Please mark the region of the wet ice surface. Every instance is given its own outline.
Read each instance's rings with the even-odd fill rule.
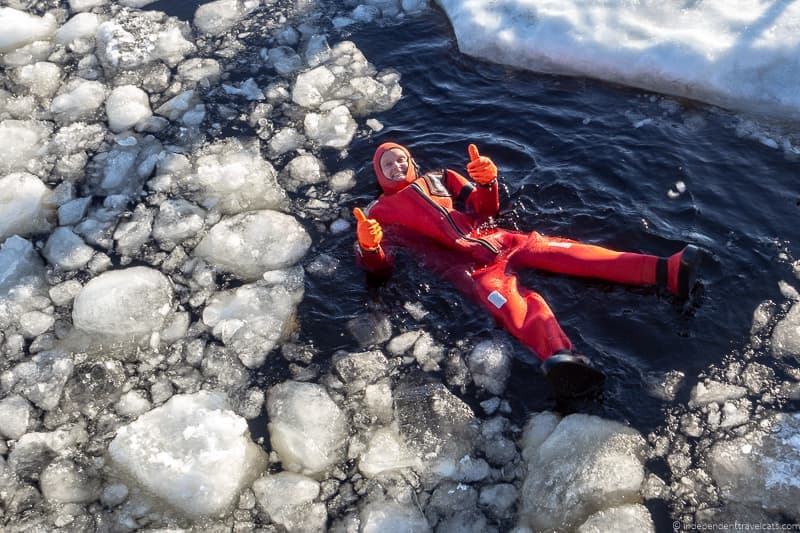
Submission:
[[[462,51],[470,55],[518,67],[544,72],[586,76],[743,109],[761,111],[780,116],[787,113],[800,118],[800,101],[794,88],[798,83],[798,64],[795,52],[798,42],[796,26],[800,18],[800,8],[792,4],[772,4],[754,0],[739,2],[735,6],[723,0],[688,4],[682,1],[644,2],[635,5],[598,2],[527,1],[515,0],[498,5],[475,1],[439,0],[452,23]]]
[[[620,188],[646,187],[641,196],[675,203],[652,208],[627,195],[634,208],[569,187],[588,181],[602,192],[615,188],[614,180],[559,175],[583,156],[562,165],[537,152],[539,127],[520,108],[508,138],[474,110],[488,101],[531,101],[517,92],[515,73],[473,70],[455,53],[427,64],[426,45],[409,54],[403,48],[419,34],[436,44],[450,31],[425,0],[376,1],[321,4],[227,0],[182,6],[184,19],[140,9],[147,1],[72,0],[57,7],[42,1],[25,14],[17,1],[0,8],[2,80],[0,95],[0,493],[5,530],[129,531],[144,528],[250,529],[273,526],[291,531],[495,531],[555,528],[583,531],[650,530],[667,514],[689,522],[723,518],[796,519],[799,425],[788,401],[799,399],[797,292],[786,279],[798,273],[788,245],[727,233],[716,246],[711,228],[679,225],[705,192],[702,181],[670,168],[662,182],[637,179]],[[690,233],[741,274],[730,253],[775,246],[782,284],[745,324],[720,311],[703,316],[728,287],[711,266],[709,297],[685,326],[661,308],[667,328],[723,331],[718,338],[700,339],[706,359],[645,325],[626,341],[655,335],[667,361],[641,362],[620,343],[581,324],[581,346],[596,345],[599,363],[612,374],[606,404],[586,407],[597,415],[558,415],[537,370],[519,364],[522,350],[459,298],[436,301],[442,288],[404,262],[376,301],[353,266],[350,208],[372,200],[368,160],[375,142],[393,137],[448,166],[474,129],[504,169],[524,211],[549,224],[560,216],[552,204],[580,198],[568,226],[598,212],[592,224],[627,242],[613,227],[644,227],[643,250]],[[614,95],[627,106],[615,131],[677,130],[695,145],[711,115],[686,110],[674,101],[647,96],[635,103]],[[521,83],[556,93],[561,112],[545,129],[566,128],[562,140],[583,137],[573,131],[609,114],[575,103],[556,81],[531,77]],[[627,326],[602,321],[631,303],[607,290],[600,301],[590,288],[570,314],[586,319],[586,309],[605,309],[591,318],[610,332]],[[795,152],[792,136],[774,137],[768,128],[744,119],[725,130],[788,157]],[[528,170],[536,158],[544,171],[532,208]],[[720,363],[719,347],[751,331],[751,339]],[[713,218],[726,207],[707,203],[703,213],[727,230],[733,221]],[[668,412],[652,422],[653,405]],[[762,155],[745,144],[746,160]],[[399,59],[385,42],[398,42]]]

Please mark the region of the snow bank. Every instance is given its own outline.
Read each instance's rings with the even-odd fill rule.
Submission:
[[[171,308],[172,288],[167,278],[160,272],[147,267],[134,267],[125,269],[106,272],[94,278],[86,284],[75,299],[72,315],[75,327],[85,332],[103,335],[123,336],[127,335],[148,334],[161,328]]]
[[[246,421],[232,412],[227,399],[223,394],[203,391],[195,394],[174,396],[163,406],[141,416],[134,422],[119,429],[108,449],[113,464],[153,495],[193,517],[217,515],[227,510],[235,501],[240,491],[249,485],[265,468],[264,452],[250,440]]]
[[[213,227],[194,250],[195,255],[204,259],[216,267],[232,274],[244,280],[256,280],[267,271],[285,268],[294,264],[302,258],[310,246],[311,239],[305,230],[294,217],[274,211],[262,210],[244,213],[225,218]]]
[[[758,0],[685,2],[679,1],[606,2],[601,0],[586,2],[578,0],[508,0],[501,3],[489,3],[478,0],[438,0],[453,25],[460,49],[467,54],[500,63],[541,72],[592,77],[665,93],[697,99],[723,106],[800,118],[800,56],[796,53],[800,39],[800,5],[792,2],[777,3]]]
[[[322,386],[309,383],[288,381],[270,388],[267,399],[267,410],[270,421],[268,425],[271,445],[280,457],[285,469],[312,475],[321,473],[331,467],[342,457],[344,445],[347,441],[347,428],[345,415],[333,401]]]
[[[618,505],[638,502],[640,487],[644,479],[643,455],[645,441],[638,432],[620,423],[589,415],[573,414],[559,421],[557,417],[544,413],[531,418],[525,429],[523,454],[528,464],[528,474],[523,485],[520,497],[520,525],[525,525],[537,531],[575,527],[596,511]]]

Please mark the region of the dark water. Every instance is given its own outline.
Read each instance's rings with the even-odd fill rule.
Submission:
[[[408,145],[424,168],[452,167],[464,171],[467,143],[474,142],[497,163],[508,192],[503,200],[503,225],[604,245],[615,249],[669,256],[691,241],[708,251],[693,304],[684,307],[656,291],[531,272],[523,275],[525,283],[545,296],[577,348],[595,359],[610,377],[602,405],[591,408],[603,416],[625,420],[645,433],[661,423],[665,402],[647,394],[648,380],[675,369],[688,376],[678,401],[685,397],[701,371],[746,345],[754,308],[765,299],[782,300],[777,281],[794,279],[789,262],[777,258],[783,250],[793,260],[799,252],[797,161],[754,140],[738,138],[733,127],[738,118],[723,110],[584,79],[546,76],[490,64],[460,54],[448,21],[439,10],[390,28],[361,27],[348,36],[377,68],[394,68],[402,72],[403,99],[392,109],[376,117],[387,127],[379,133],[353,142],[346,162],[358,171],[357,205],[364,205],[377,195],[369,162],[376,145],[389,139]],[[324,284],[313,280],[301,309],[303,331],[320,347],[354,349],[348,334],[340,335],[343,318],[362,309],[373,298],[400,322],[414,323],[401,309],[404,301],[420,301],[431,314],[424,320],[440,339],[478,341],[491,334],[492,326],[483,312],[409,262],[402,264],[391,281],[374,295],[367,290],[358,271],[352,268],[351,234],[321,243],[321,249],[341,259],[340,277]],[[536,369],[517,362],[509,392],[521,413],[553,406],[553,399]],[[687,191],[674,200],[666,194],[678,179],[686,183]],[[634,124],[645,119],[653,120],[635,129]]]
[[[447,18],[437,9],[392,27],[356,26],[347,35],[378,69],[395,68],[402,74],[403,99],[392,109],[376,116],[386,127],[381,133],[358,136],[344,161],[333,150],[323,155],[330,172],[353,167],[360,178],[347,209],[368,204],[377,194],[369,162],[376,145],[389,139],[408,145],[424,168],[452,167],[463,172],[467,143],[475,143],[498,164],[504,186],[502,225],[628,250],[669,256],[691,241],[708,251],[692,305],[682,305],[657,291],[532,272],[523,273],[524,283],[546,297],[578,350],[592,357],[609,375],[603,400],[584,409],[601,416],[624,421],[646,434],[663,424],[663,412],[671,403],[650,393],[651,385],[668,371],[681,371],[687,375],[675,402],[685,402],[700,373],[728,357],[734,357],[747,346],[753,310],[764,300],[783,301],[777,281],[795,281],[790,262],[798,258],[800,199],[797,183],[798,161],[773,148],[736,135],[737,115],[699,103],[665,98],[654,94],[590,80],[542,75],[493,65],[460,54]],[[371,309],[389,314],[395,331],[423,328],[449,348],[464,340],[467,348],[497,332],[486,313],[404,257],[385,286],[369,287],[353,262],[352,233],[336,236],[317,234],[310,258],[325,252],[341,261],[335,277],[327,280],[309,276],[299,315],[301,339],[320,350],[316,362],[323,366],[333,351],[361,349],[345,328],[346,321]],[[522,422],[530,412],[556,407],[552,394],[523,346],[513,344],[518,356],[506,396],[513,404],[515,421]],[[418,322],[402,309],[405,302],[420,302],[430,314]],[[688,190],[674,200],[666,192],[680,179]],[[473,405],[482,398],[470,389],[460,396]],[[761,353],[760,360],[784,376],[781,366]]]

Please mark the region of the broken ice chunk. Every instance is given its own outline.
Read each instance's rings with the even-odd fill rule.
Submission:
[[[577,533],[601,533],[611,531],[632,531],[646,533],[655,533],[655,527],[649,512],[646,507],[640,504],[629,504],[599,511],[593,514],[577,529]]]
[[[65,271],[77,270],[84,267],[92,257],[94,253],[94,249],[86,245],[82,239],[68,228],[64,227],[59,227],[51,233],[43,250],[43,254],[49,263]]]
[[[148,95],[142,90],[137,87],[130,85],[124,85],[114,89],[108,97],[106,101],[106,111],[108,118],[109,127],[113,132],[118,133],[130,128],[152,116]]]
[[[26,399],[19,395],[15,394],[4,397],[0,402],[0,433],[4,438],[17,440],[28,431],[31,419],[31,405]]]
[[[88,282],[75,299],[72,315],[75,327],[86,332],[104,335],[123,336],[141,334],[148,334],[161,328],[171,307],[172,297],[172,288],[167,278],[158,271],[147,267],[134,267],[106,272]]]
[[[0,53],[7,53],[35,41],[48,39],[57,30],[57,23],[54,17],[48,13],[43,17],[39,17],[8,7],[0,7],[0,28],[4,28],[0,34]]]
[[[390,501],[373,502],[365,506],[360,513],[361,529],[359,530],[363,533],[406,532],[427,533],[432,530],[424,516],[417,507],[410,505],[406,506]]]
[[[0,179],[0,241],[12,235],[24,236],[48,231],[51,225],[48,219],[53,215],[53,207],[50,202],[52,193],[36,176],[26,173],[12,173]]]
[[[245,8],[240,0],[216,0],[199,6],[196,11],[194,17],[194,24],[201,32],[215,36],[223,34],[235,26],[245,13]]]
[[[620,423],[589,415],[573,414],[561,420],[547,436],[545,430],[553,426],[547,418],[538,420],[545,423],[529,426],[528,431],[533,431],[537,436],[526,436],[523,455],[528,461],[528,475],[521,490],[520,511],[520,524],[539,530],[574,527],[583,522],[594,511],[626,503],[636,502],[639,498],[639,490],[644,478],[643,454],[645,441],[637,431]]]
[[[105,101],[107,95],[105,86],[98,81],[76,80],[62,87],[60,94],[55,97],[51,103],[50,110],[54,115],[56,120],[63,124],[69,124],[79,120],[84,120],[92,118]]]
[[[294,264],[302,258],[310,246],[311,240],[304,228],[292,216],[269,210],[261,210],[244,213],[225,218],[213,227],[194,250],[196,256],[206,259],[211,264],[244,280],[256,280],[266,271],[285,268]]]
[[[273,475],[267,475],[256,480],[253,484],[253,491],[259,504],[269,516],[270,520],[284,527],[289,531],[324,531],[327,520],[327,512],[324,505],[320,503],[316,504],[311,503],[319,496],[320,486],[318,482],[305,476],[290,472],[280,472]]]
[[[505,384],[510,374],[512,354],[511,349],[507,344],[490,340],[478,343],[470,354],[467,361],[474,381],[477,386],[486,389],[490,394],[501,395],[505,389]]]
[[[136,421],[119,429],[108,450],[113,463],[153,495],[193,517],[220,515],[232,506],[241,490],[246,487],[263,471],[265,464],[264,452],[250,439],[246,421],[231,410],[227,397],[221,393],[204,391],[193,394],[173,396],[167,403],[139,417]]]
[[[0,123],[0,175],[18,171],[36,171],[36,160],[46,153],[46,145],[51,133],[50,127],[41,122],[26,120],[5,120]]]
[[[316,384],[288,381],[271,388],[268,394],[267,409],[270,421],[268,425],[271,443],[286,469],[311,475],[322,472],[332,466],[342,457],[344,445],[347,439],[347,429],[345,415],[331,399],[323,387]]]
[[[267,355],[281,339],[289,333],[296,308],[303,296],[303,276],[301,267],[296,267],[291,273],[287,273],[287,283],[269,285],[259,284],[248,284],[229,291],[217,293],[211,298],[203,313],[203,322],[212,328],[213,334],[236,352],[243,364],[250,368],[256,368],[262,365]]]
[[[717,442],[710,450],[708,459],[711,473],[720,489],[723,500],[752,505],[790,517],[795,521],[800,519],[800,510],[797,505],[800,498],[800,413],[778,413],[766,419],[764,425],[769,431],[759,428],[753,430],[741,437]]]
[[[323,146],[340,149],[346,148],[354,136],[357,126],[347,107],[342,104],[328,111],[320,113],[307,113],[304,119],[304,125],[306,133],[308,137]]]

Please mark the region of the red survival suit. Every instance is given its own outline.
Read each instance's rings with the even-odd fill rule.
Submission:
[[[392,250],[400,246],[412,252],[422,264],[453,284],[465,294],[484,306],[503,327],[533,351],[543,361],[557,353],[572,350],[572,344],[559,325],[551,309],[539,294],[519,284],[516,269],[530,268],[576,276],[588,277],[632,285],[677,284],[676,274],[667,270],[677,270],[677,262],[655,256],[614,251],[561,238],[546,237],[536,232],[524,233],[493,227],[486,222],[500,210],[497,180],[485,186],[474,184],[456,172],[448,169],[417,177],[416,166],[406,148],[393,143],[385,143],[376,150],[373,166],[384,193],[365,210],[368,217],[379,222],[385,233],[381,245],[370,251],[356,245],[360,265],[369,272],[382,273],[390,271],[393,263]],[[405,182],[389,181],[380,170],[380,158],[384,152],[396,148],[405,150],[411,163]]]

